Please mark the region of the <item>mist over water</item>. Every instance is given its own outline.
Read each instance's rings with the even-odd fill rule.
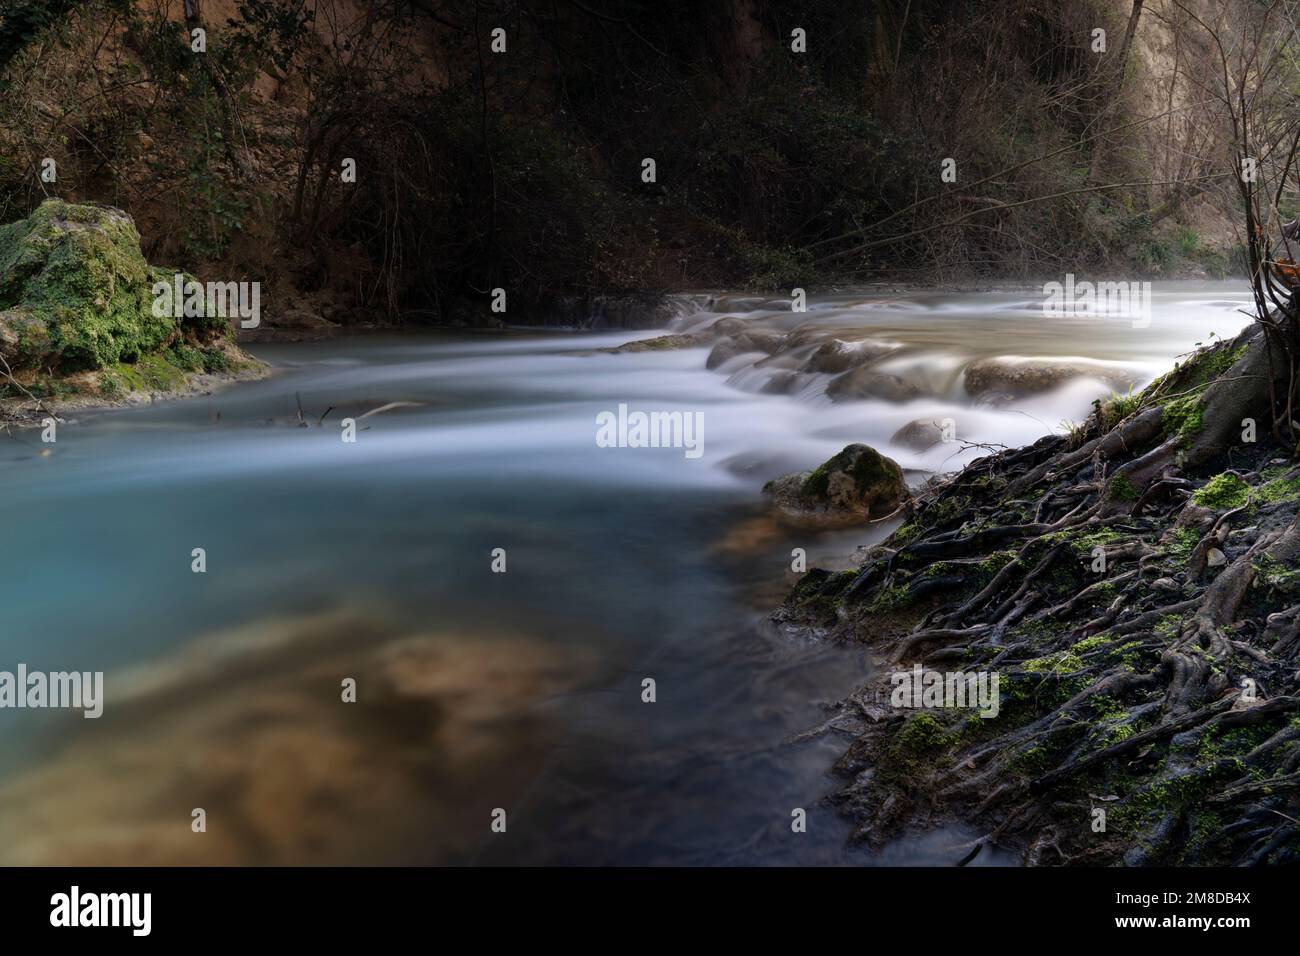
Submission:
[[[965,443],[1020,446],[1085,415],[1120,375],[1140,388],[1213,333],[1229,338],[1246,323],[1247,289],[1232,283],[1157,284],[1148,327],[1122,316],[1046,320],[1034,292],[876,294],[813,299],[803,314],[783,302],[725,295],[685,299],[674,331],[697,331],[726,316],[807,339],[782,363],[763,353],[740,354],[710,371],[707,348],[611,354],[599,350],[660,332],[436,334],[255,347],[280,374],[206,397],[87,417],[62,429],[47,458],[35,433],[14,434],[0,448],[6,484],[0,514],[7,535],[5,628],[0,668],[105,670],[105,716],[96,722],[51,712],[8,712],[0,754],[0,862],[898,863],[951,861],[946,837],[909,838],[880,857],[846,846],[851,827],[819,801],[836,786],[828,771],[844,745],[833,733],[794,744],[867,674],[867,651],[793,639],[766,626],[766,613],[792,581],[790,547],[836,563],[889,529],[757,539],[751,548],[727,547],[729,536],[756,512],[764,480],[819,464],[849,442],[864,441],[898,460],[913,477],[958,467],[988,451],[944,444],[921,452],[890,441],[908,421],[953,418]],[[808,375],[787,395],[762,390],[827,338],[896,345],[876,366],[916,387],[908,402],[830,400],[830,375]],[[618,408],[703,414],[703,457],[690,460],[680,448],[598,448],[596,417]],[[963,385],[974,361],[1064,360],[1085,370],[1050,391],[998,404],[976,402]],[[192,838],[188,813],[204,805],[210,833]],[[358,677],[358,704],[339,702],[339,680]],[[508,809],[508,833],[489,833],[490,812]],[[790,811],[808,810],[808,833],[791,834]],[[358,418],[358,442],[342,443],[339,422]],[[208,573],[191,573],[191,550],[206,549]],[[508,553],[506,574],[489,572],[493,548]],[[641,703],[641,681],[656,680],[657,703]],[[387,402],[414,403],[361,418]]]

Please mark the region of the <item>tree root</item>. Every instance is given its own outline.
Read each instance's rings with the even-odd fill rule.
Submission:
[[[1027,862],[1221,862],[1300,859],[1300,726],[1290,722],[1300,709],[1300,573],[1300,492],[1288,491],[1299,469],[1277,479],[1276,446],[1241,444],[1242,418],[1269,423],[1268,377],[1279,365],[1258,326],[1197,357],[1144,392],[1134,413],[1110,429],[1095,415],[1076,449],[1054,436],[1022,450],[990,454],[921,499],[909,522],[853,575],[828,578],[817,598],[838,601],[838,638],[870,640],[882,663],[881,686],[894,668],[937,665],[1000,676],[1001,708],[989,719],[951,708],[923,713],[852,704],[821,728],[857,734],[840,767],[852,780],[835,800],[858,821],[858,835],[876,843],[892,830],[947,812],[979,823],[985,836],[971,846],[1018,845]],[[1221,488],[1250,487],[1244,498],[1221,503],[1202,489],[1230,447],[1234,471],[1220,481]],[[1097,811],[1106,811],[1107,828],[1093,828]],[[1212,361],[1227,370],[1212,376],[1203,371]],[[1104,571],[1093,571],[1096,554],[1106,556]]]

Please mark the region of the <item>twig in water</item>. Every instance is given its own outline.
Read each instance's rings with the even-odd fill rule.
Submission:
[[[383,412],[397,408],[406,407],[419,407],[424,403],[408,401],[396,401],[385,404],[358,416],[358,421]]]

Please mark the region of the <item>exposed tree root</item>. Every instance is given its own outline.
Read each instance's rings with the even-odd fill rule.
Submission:
[[[825,726],[855,735],[838,768],[850,781],[836,799],[858,822],[858,838],[879,843],[897,829],[957,816],[977,823],[985,835],[972,846],[1014,846],[1028,863],[1252,863],[1300,859],[1300,560],[1300,479],[1287,463],[1291,449],[1273,441],[1272,395],[1291,384],[1271,377],[1286,365],[1258,325],[1235,340],[1203,351],[1146,390],[1127,418],[1109,427],[1103,409],[1092,418],[1076,448],[1058,436],[980,460],[918,502],[910,520],[852,573],[811,572],[776,617],[789,625],[827,627],[826,608],[834,609],[833,637],[871,642],[882,665],[877,683],[851,698]],[[1000,702],[994,717],[956,706],[917,710],[897,706],[890,677],[918,664],[927,669],[998,675]]]

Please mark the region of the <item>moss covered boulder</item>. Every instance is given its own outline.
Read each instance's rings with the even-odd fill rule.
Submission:
[[[0,227],[0,352],[15,376],[4,384],[5,398],[60,398],[92,394],[116,403],[134,391],[154,393],[183,390],[193,374],[219,374],[255,364],[227,339],[230,327],[226,319],[210,314],[192,316],[154,315],[154,283],[173,283],[175,272],[149,266],[141,252],[140,237],[130,216],[115,208],[93,204],[76,204],[47,199],[28,218]]]
[[[153,316],[151,287],[156,278],[140,251],[140,238],[129,215],[108,207],[72,204],[48,199],[30,217],[0,228],[0,346],[13,366],[55,365],[66,371],[96,368],[134,359],[160,349],[173,333],[176,319]]]
[[[796,523],[810,525],[847,525],[883,518],[895,511],[911,497],[901,467],[866,444],[851,444],[812,472],[785,476],[767,483],[763,491],[771,498],[782,516]]]

